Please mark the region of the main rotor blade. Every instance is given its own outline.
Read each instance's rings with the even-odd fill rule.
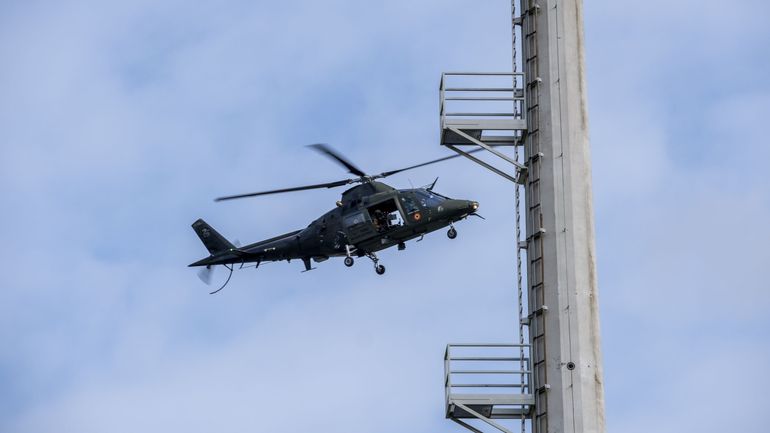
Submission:
[[[332,149],[327,145],[322,143],[318,143],[316,144],[312,144],[308,146],[325,155],[333,159],[346,168],[347,168],[350,173],[360,177],[365,177],[366,175],[363,171],[354,165],[343,157],[337,152]]]
[[[305,190],[327,188],[332,188],[349,184],[355,181],[354,179],[346,179],[339,181],[319,184],[302,186],[289,188],[280,189],[258,192],[235,195],[220,197],[215,199],[216,202],[235,199],[250,197],[273,194]]]
[[[457,154],[452,155],[441,158],[423,163],[400,169],[389,171],[384,172],[376,176],[378,177],[387,177],[394,174],[413,169],[444,161],[462,156],[463,155]],[[483,148],[478,148],[465,153],[473,153],[478,152],[484,150]]]

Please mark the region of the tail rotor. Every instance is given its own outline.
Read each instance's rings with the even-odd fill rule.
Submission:
[[[202,267],[197,273],[198,277],[204,284],[209,285],[211,284],[211,282],[213,271],[213,266],[209,265],[209,266]]]

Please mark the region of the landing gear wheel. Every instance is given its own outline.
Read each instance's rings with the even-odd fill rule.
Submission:
[[[384,266],[379,264],[379,259],[378,259],[376,254],[374,253],[365,253],[367,257],[368,257],[372,260],[374,265],[375,271],[378,275],[381,275],[385,273],[385,268]]]
[[[354,259],[351,257],[346,257],[344,260],[344,262],[345,266],[350,267],[352,267],[354,263]]]
[[[455,228],[453,227],[448,230],[447,235],[449,239],[455,239],[457,236],[457,232]]]

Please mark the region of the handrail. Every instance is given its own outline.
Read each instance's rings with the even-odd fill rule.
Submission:
[[[516,348],[523,347],[530,347],[530,344],[506,343],[451,343],[447,345],[447,351],[451,347],[485,347],[483,348],[492,347],[512,347]]]
[[[439,109],[441,129],[443,130],[455,120],[472,119],[483,123],[492,129],[503,129],[499,125],[487,122],[485,120],[508,118],[512,120],[525,120],[526,114],[525,110],[526,90],[523,72],[444,72],[441,76],[439,91]],[[505,77],[510,77],[510,81],[506,83]]]
[[[446,91],[466,91],[485,92],[483,91],[490,92],[511,92],[515,90],[513,87],[459,87],[455,88],[454,87],[450,88],[445,88]]]
[[[462,396],[468,396],[467,392],[479,392],[486,389],[495,388],[500,389],[504,394],[495,395],[509,395],[526,393],[531,393],[532,373],[529,355],[532,347],[528,344],[488,343],[459,343],[447,345],[444,354],[444,369],[445,397],[448,410],[456,391],[463,390]],[[518,383],[510,383],[511,375],[520,375],[522,380]],[[476,378],[475,382],[467,381],[471,378]],[[524,356],[518,354],[523,348]]]
[[[450,370],[449,374],[509,374],[516,374],[529,373],[529,370],[487,370],[489,371],[481,370]]]
[[[498,76],[523,75],[523,73],[519,72],[514,73],[510,72],[472,72],[454,71],[449,72],[444,72],[443,75],[454,76]]]
[[[451,360],[458,361],[516,361],[527,360],[527,358],[511,357],[455,357]]]

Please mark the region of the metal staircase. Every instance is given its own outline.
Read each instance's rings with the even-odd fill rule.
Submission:
[[[520,419],[528,417],[534,405],[534,399],[530,387],[532,376],[529,357],[530,346],[526,344],[449,344],[446,348],[444,360],[446,417],[476,433],[482,431],[467,422],[472,419],[480,420],[504,433],[511,433],[510,429],[501,424],[500,420],[509,419]]]

